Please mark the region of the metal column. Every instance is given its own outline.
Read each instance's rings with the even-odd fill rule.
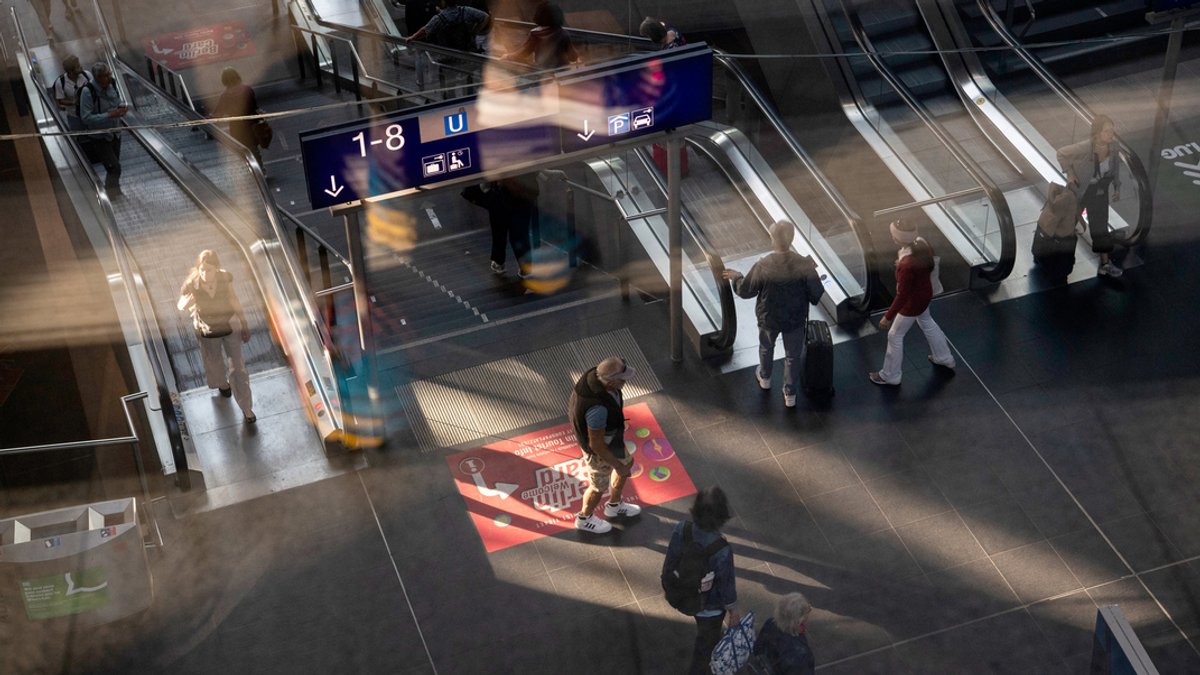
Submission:
[[[379,392],[379,381],[376,366],[376,353],[367,280],[367,271],[363,253],[362,234],[359,219],[360,209],[353,209],[345,213],[344,222],[349,251],[361,353],[362,366],[361,375],[365,377],[368,408],[364,415],[355,410],[355,416],[359,423],[359,428],[355,430],[357,436],[356,445],[381,443],[384,437]]]
[[[1173,87],[1180,53],[1184,21],[1184,17],[1176,17],[1170,24],[1170,33],[1158,99],[1158,105],[1150,149],[1151,153],[1149,160],[1149,183],[1152,190],[1156,189],[1157,176],[1162,159],[1161,151],[1170,109]]]
[[[682,361],[683,328],[682,295],[682,232],[680,194],[680,158],[681,140],[677,135],[671,134],[667,143],[668,165],[667,187],[668,196],[667,215],[669,250],[669,297],[670,353],[672,361],[677,363]]]

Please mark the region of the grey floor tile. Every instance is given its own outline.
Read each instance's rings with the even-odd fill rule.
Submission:
[[[853,485],[842,489],[820,495],[805,501],[806,506],[830,542],[836,547],[840,542],[890,527],[887,519],[863,485]]]
[[[797,557],[808,559],[827,559],[832,550],[826,538],[802,502],[760,511],[741,517],[742,530],[727,529],[727,537],[736,539],[744,536],[748,555],[753,555],[768,563],[786,563]]]
[[[1056,672],[1056,668],[1047,670],[1047,664],[1059,663],[1042,640],[1029,638],[1037,635],[1038,627],[1026,611],[1015,611],[940,633],[896,647],[905,662],[919,664],[929,673],[1009,673]]]
[[[859,478],[834,444],[820,443],[808,447],[776,455],[776,460],[802,500],[807,498],[859,483]]]
[[[1119,552],[1137,572],[1143,571],[1183,559],[1181,553],[1157,527],[1152,514],[1140,514],[1104,523],[1101,528]]]
[[[1040,531],[1029,519],[1015,500],[1006,498],[987,504],[982,504],[959,511],[959,515],[989,555],[998,553],[1029,544],[1044,538]]]
[[[1051,545],[1079,581],[1082,586],[1088,587],[1108,582],[1128,574],[1128,570],[1101,535],[1093,529],[1085,529],[1049,540]]]
[[[1132,578],[1116,581],[1087,591],[1097,606],[1117,605],[1140,639],[1144,642],[1153,636],[1175,631],[1170,621],[1138,581]]]
[[[771,453],[751,422],[743,419],[727,419],[692,431],[692,448],[707,460],[717,464],[723,462],[733,465],[743,465],[770,457]]]
[[[994,501],[1008,496],[1008,491],[1004,484],[991,469],[988,455],[975,452],[968,452],[963,454],[950,457],[923,461],[922,466],[950,503],[956,508],[961,509],[975,505]]]
[[[992,556],[993,562],[1009,583],[1023,603],[1035,602],[1082,587],[1048,542],[1039,542]]]
[[[899,527],[950,510],[951,506],[931,479],[922,470],[913,470],[882,476],[866,483],[867,488],[889,520],[892,527]]]
[[[1174,620],[1189,637],[1196,639],[1200,634],[1200,570],[1193,562],[1169,567],[1142,576],[1143,580],[1157,599],[1161,602]]]
[[[873,579],[897,581],[922,575],[922,570],[907,549],[904,543],[893,530],[887,529],[854,539],[837,543],[835,547],[835,559],[845,567]]]
[[[896,531],[926,573],[930,573],[959,565],[986,557],[986,553],[956,512],[949,511],[896,528]]]
[[[635,599],[629,584],[611,553],[604,555],[569,566],[556,569],[549,574],[556,594],[564,598],[602,608],[614,608],[632,603]]]
[[[1027,516],[1045,537],[1054,537],[1088,528],[1092,526],[1085,514],[1062,486],[1055,482],[1045,482],[1030,485],[1012,491],[1013,496]]]
[[[1200,532],[1195,525],[1195,515],[1197,506],[1190,504],[1179,504],[1172,508],[1153,511],[1150,515],[1153,522],[1179,552],[1181,556],[1188,558],[1200,555]]]
[[[730,507],[735,514],[748,514],[779,507],[794,503],[799,499],[793,487],[774,457],[769,456],[761,460],[737,466],[726,466],[718,472],[717,482],[727,494]]]
[[[890,424],[865,424],[849,432],[840,432],[834,435],[832,442],[833,446],[841,450],[843,455],[852,466],[860,478],[865,481],[889,474],[912,469],[917,466],[917,459],[902,436]]]
[[[1028,609],[1029,614],[1034,618],[1050,650],[1063,659],[1091,654],[1096,619],[1097,607],[1088,594],[1082,590],[1070,595],[1031,605]]]

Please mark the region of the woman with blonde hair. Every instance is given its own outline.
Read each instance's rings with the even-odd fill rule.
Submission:
[[[204,250],[200,254],[181,287],[177,309],[190,312],[198,340],[208,386],[218,390],[223,397],[233,396],[242,411],[246,423],[253,423],[257,420],[252,408],[252,395],[241,345],[250,339],[249,327],[242,307],[233,288],[232,275],[221,267],[217,253],[211,250]],[[232,319],[236,317],[241,326],[240,341],[234,334]]]
[[[753,672],[766,672],[775,675],[813,675],[815,668],[815,660],[807,640],[807,619],[813,607],[802,593],[794,592],[780,597],[776,604],[773,617],[767,620],[756,639],[751,662]]]

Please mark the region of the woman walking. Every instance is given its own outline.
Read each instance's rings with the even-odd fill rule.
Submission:
[[[191,314],[198,339],[208,387],[217,389],[223,397],[233,396],[244,416],[244,421],[249,424],[257,421],[252,409],[252,397],[241,345],[249,341],[250,334],[247,320],[233,287],[232,275],[221,267],[218,255],[213,250],[203,250],[181,287],[177,308]],[[232,320],[235,316],[241,325],[240,340],[234,335]]]
[[[1119,147],[1115,139],[1115,126],[1110,117],[1100,114],[1093,119],[1090,138],[1058,150],[1057,158],[1067,178],[1067,186],[1074,192],[1081,210],[1086,210],[1088,226],[1093,251],[1099,255],[1098,275],[1116,278],[1123,274],[1122,269],[1111,262],[1110,255],[1114,248],[1114,241],[1109,229],[1109,184],[1113,187],[1111,201],[1115,202],[1120,199]]]
[[[258,105],[254,89],[243,82],[237,70],[231,67],[225,67],[221,75],[221,83],[225,87],[213,112],[213,117],[240,117],[254,115],[258,112]],[[228,129],[231,136],[251,152],[261,168],[264,169],[258,141],[255,131],[256,120],[249,119],[230,120]]]
[[[933,294],[931,276],[934,266],[933,252],[929,242],[918,236],[916,225],[897,220],[890,224],[891,238],[900,248],[896,265],[896,294],[891,305],[879,323],[880,330],[888,330],[888,343],[883,366],[880,371],[868,373],[870,381],[879,385],[897,385],[901,384],[904,337],[915,322],[920,327],[933,352],[927,358],[935,365],[953,369],[956,364],[944,333],[930,315],[929,307]]]

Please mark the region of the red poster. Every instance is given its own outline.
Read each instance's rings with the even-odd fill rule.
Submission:
[[[574,513],[579,509],[588,483],[588,473],[571,427],[569,423],[450,455],[446,459],[488,553],[574,528]],[[625,433],[627,449],[634,452],[633,474],[623,493],[625,500],[643,505],[655,505],[695,493],[696,489],[645,402],[624,408],[628,419]]]
[[[173,70],[177,70],[208,63],[255,55],[255,44],[246,33],[243,21],[229,21],[223,23],[194,28],[184,31],[165,34],[143,40],[144,50],[147,56]]]

